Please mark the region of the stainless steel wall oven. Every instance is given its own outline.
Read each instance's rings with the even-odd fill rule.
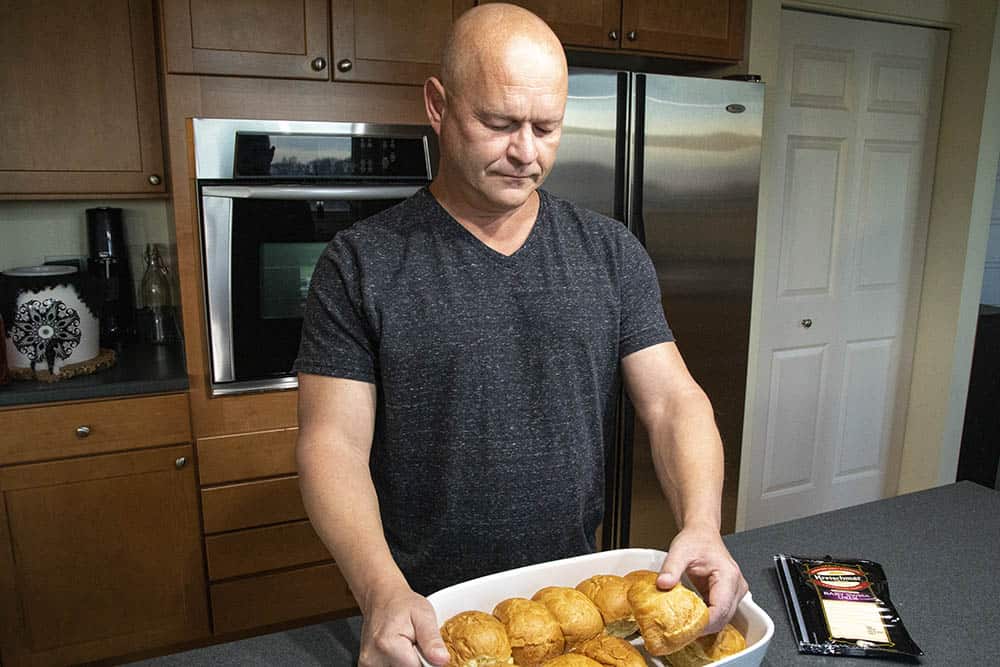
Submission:
[[[431,182],[437,159],[435,135],[429,127],[356,123],[214,119],[193,119],[192,124],[205,283],[212,395],[296,387],[297,383],[291,369],[299,344],[305,300],[312,272],[321,251],[337,232],[406,198]]]

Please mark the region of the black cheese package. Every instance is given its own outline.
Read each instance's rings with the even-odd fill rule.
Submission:
[[[778,554],[774,558],[779,582],[800,652],[825,655],[899,657],[916,657],[924,654],[911,638],[890,599],[887,580],[882,566],[875,561],[853,559],[811,558]]]

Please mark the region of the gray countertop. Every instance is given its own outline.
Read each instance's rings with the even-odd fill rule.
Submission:
[[[824,665],[828,667],[870,667],[877,664],[900,664],[895,661],[802,655],[797,652],[772,563],[773,554],[862,558],[881,562],[888,576],[891,597],[913,639],[925,653],[920,665],[1000,665],[996,647],[997,629],[1000,625],[1000,578],[995,571],[1000,552],[1000,493],[967,481],[947,486],[726,536],[726,543],[743,570],[756,602],[773,618],[776,630],[763,665]],[[356,664],[361,620],[354,617],[180,653],[133,664],[151,667],[215,665],[345,665]]]
[[[91,374],[50,383],[34,381],[13,381],[0,387],[0,407],[77,400],[184,391],[189,388],[182,343],[159,345],[134,343],[125,345],[116,351],[116,364],[111,368]]]

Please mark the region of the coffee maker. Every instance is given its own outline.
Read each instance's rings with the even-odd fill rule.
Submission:
[[[111,348],[132,337],[134,333],[134,298],[133,281],[129,267],[121,208],[99,207],[86,210],[89,252],[88,263],[88,272],[97,278],[101,285],[100,346]]]

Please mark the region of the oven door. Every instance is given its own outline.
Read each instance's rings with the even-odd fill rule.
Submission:
[[[298,351],[305,301],[312,273],[322,250],[337,232],[414,194],[422,185],[392,186],[346,186],[202,185],[201,194],[206,287],[213,395],[297,387],[297,381],[291,370]]]

